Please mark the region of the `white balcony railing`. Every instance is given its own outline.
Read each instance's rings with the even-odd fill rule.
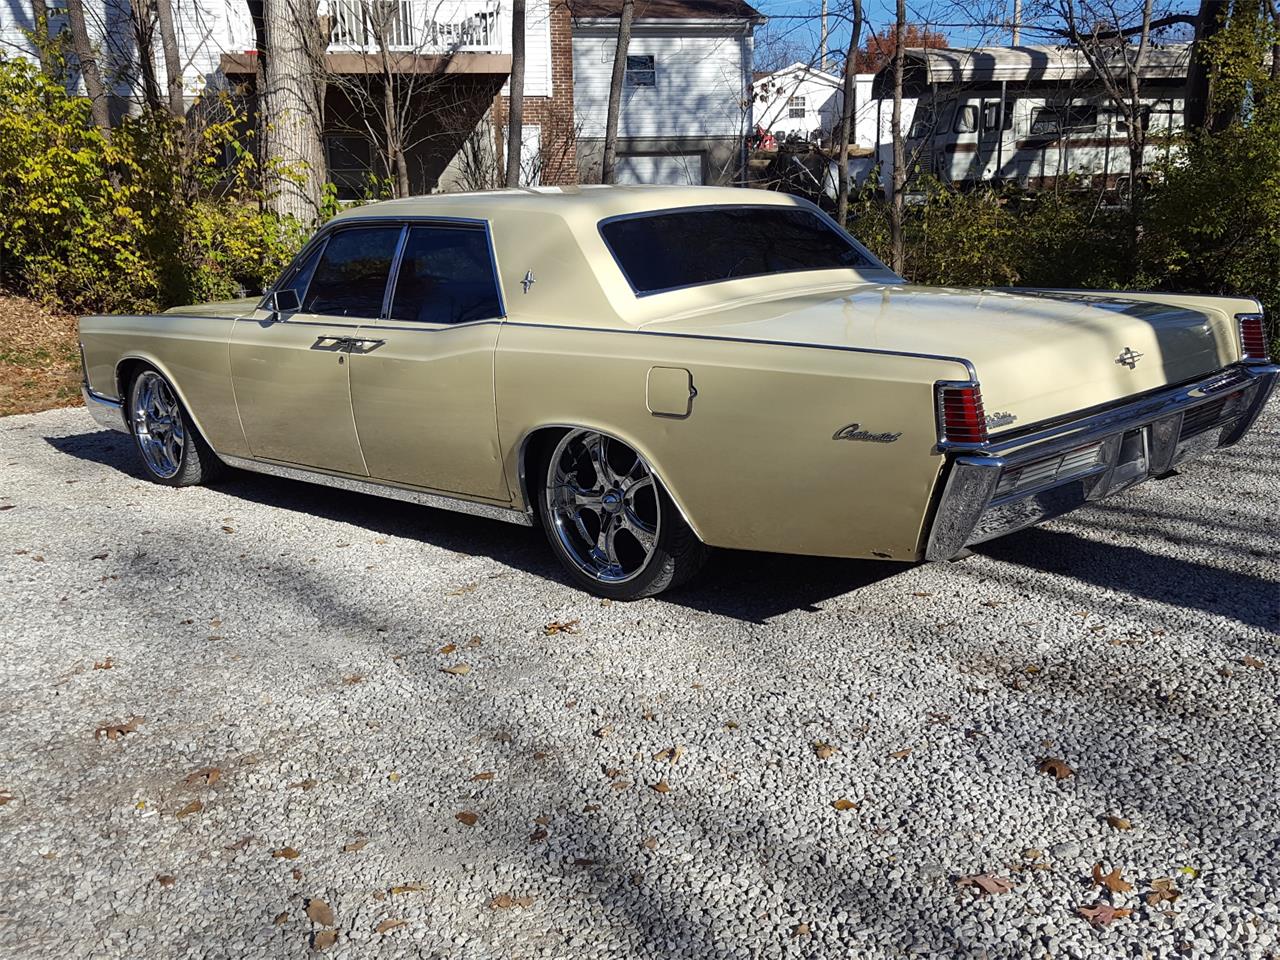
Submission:
[[[501,52],[507,45],[507,38],[499,23],[502,18],[499,3],[486,0],[330,0],[328,5],[331,28],[330,51],[376,52],[382,49],[433,54],[462,51],[485,52]]]

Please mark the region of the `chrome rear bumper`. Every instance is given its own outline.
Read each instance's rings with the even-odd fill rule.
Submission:
[[[1256,420],[1275,384],[1280,366],[1269,364],[1243,364],[1230,367],[1200,382],[1171,389],[1076,420],[1058,424],[1032,434],[992,442],[989,446],[954,457],[946,469],[944,486],[929,533],[925,554],[928,560],[947,559],[974,545],[1067,513],[1089,502],[1115,493],[1212,450],[1236,443]]]
[[[123,405],[120,401],[99,395],[90,390],[87,384],[82,382],[82,395],[86,409],[90,415],[100,426],[126,433],[130,432],[123,411]]]

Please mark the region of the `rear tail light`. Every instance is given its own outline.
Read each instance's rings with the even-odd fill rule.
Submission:
[[[939,436],[940,443],[950,444],[983,444],[988,440],[986,422],[980,387],[977,383],[944,382],[936,384]]]
[[[1269,348],[1266,325],[1263,313],[1236,315],[1239,326],[1241,349],[1241,356],[1242,360],[1265,362],[1269,361]]]

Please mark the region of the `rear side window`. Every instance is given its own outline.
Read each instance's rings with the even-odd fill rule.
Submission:
[[[344,229],[331,236],[316,267],[302,304],[302,312],[356,318],[375,319],[380,316],[392,259],[401,233],[400,226]]]
[[[599,231],[638,296],[688,286],[777,273],[879,266],[846,235],[810,210],[785,207],[754,206],[678,210],[602,222]]]
[[[439,324],[451,324],[498,317],[502,314],[486,232],[478,228],[442,226],[418,226],[410,229],[396,282],[391,313],[391,319]]]

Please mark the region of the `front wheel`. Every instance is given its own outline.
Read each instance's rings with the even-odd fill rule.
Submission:
[[[194,426],[170,383],[155,369],[144,369],[130,384],[128,396],[129,425],[148,475],[156,482],[175,487],[204,483],[216,478],[222,464]]]
[[[572,576],[583,588],[610,599],[631,600],[654,595],[689,580],[702,566],[709,552],[684,520],[645,460],[624,443],[594,431],[578,429],[561,436],[544,465],[539,506],[543,525],[554,552]]]

